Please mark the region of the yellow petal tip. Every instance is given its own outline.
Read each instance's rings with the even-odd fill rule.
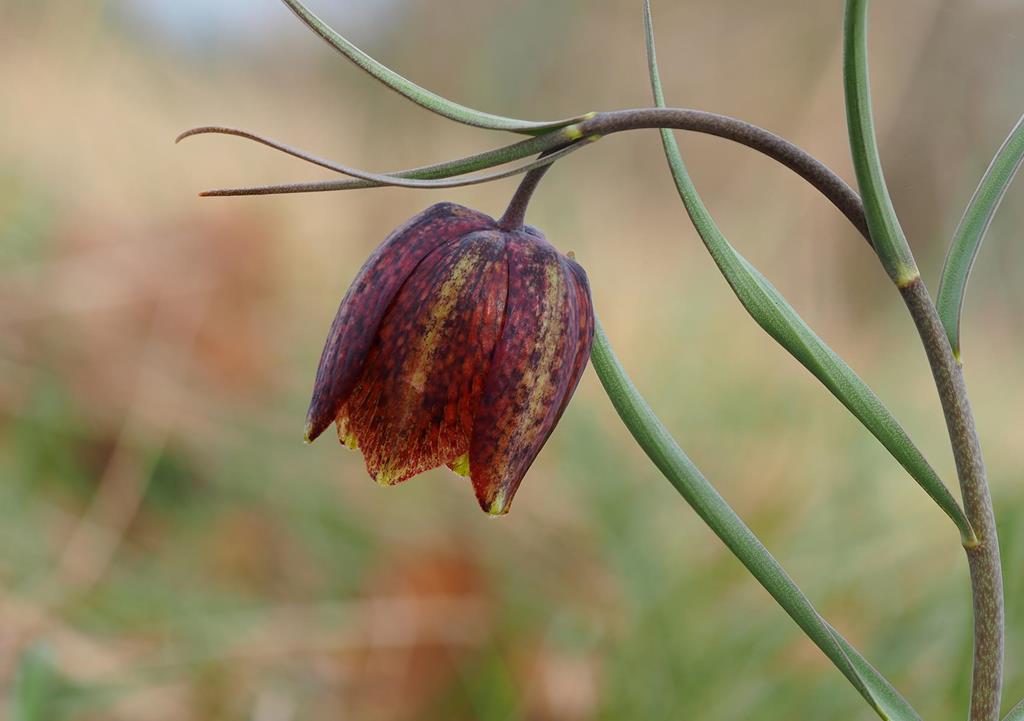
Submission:
[[[498,517],[506,515],[509,510],[509,505],[506,492],[502,489],[486,509],[489,516],[494,517]]]
[[[453,460],[450,465],[451,470],[461,477],[470,477],[469,454],[466,453]]]
[[[339,442],[344,446],[352,450],[356,450],[359,446],[358,439],[354,432],[347,427],[347,423],[337,423],[337,434]]]
[[[377,484],[383,487],[395,485],[396,481],[400,476],[400,469],[396,469],[391,466],[386,466],[378,471],[374,478]]]

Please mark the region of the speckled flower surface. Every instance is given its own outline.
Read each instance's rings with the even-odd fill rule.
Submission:
[[[471,478],[480,506],[493,516],[506,513],[523,478],[563,413],[588,361],[595,323],[586,273],[574,260],[560,253],[534,228],[505,229],[489,216],[450,202],[430,207],[391,234],[365,263],[339,307],[321,358],[307,420],[306,438],[312,441],[334,421],[342,444],[362,451],[370,475],[383,485],[396,484],[426,470],[443,465]]]

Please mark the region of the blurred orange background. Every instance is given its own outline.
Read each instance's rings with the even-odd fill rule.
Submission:
[[[25,693],[40,699],[34,719],[181,720],[402,719],[871,719],[873,713],[699,521],[632,443],[591,372],[523,485],[511,515],[494,522],[480,513],[466,480],[440,470],[384,491],[367,478],[360,456],[325,441],[301,444],[305,407],[324,335],[347,284],[376,243],[413,213],[444,198],[499,215],[516,181],[445,191],[395,189],[255,198],[198,199],[203,188],[331,177],[324,172],[232,137],[173,138],[191,125],[239,125],[355,166],[378,171],[442,161],[515,140],[444,121],[407,103],[334,54],[275,0],[216,2],[156,0],[4,0],[0,14],[0,706],[14,717]],[[966,564],[949,520],[821,386],[751,322],[711,263],[679,204],[654,131],[609,138],[559,164],[540,189],[528,219],[589,269],[597,310],[625,366],[681,444],[831,620],[931,719],[961,715],[968,691],[970,612]],[[880,145],[896,207],[933,293],[948,239],[989,158],[1024,108],[1024,7],[1006,0],[909,0],[872,9],[871,68]],[[371,55],[441,95],[490,112],[534,119],[649,104],[639,1],[318,0],[310,6]],[[726,234],[887,402],[949,483],[956,481],[935,392],[912,325],[875,258],[838,212],[787,170],[714,138],[678,135],[696,181]],[[661,66],[669,103],[739,116],[794,140],[850,180],[839,53],[842,2],[655,2]],[[1024,387],[1024,190],[1010,190],[975,268],[964,321],[964,356],[1002,533],[1009,624],[1006,709],[1024,694]]]

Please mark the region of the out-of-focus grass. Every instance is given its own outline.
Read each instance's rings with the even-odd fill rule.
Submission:
[[[480,515],[465,481],[440,470],[385,492],[366,478],[360,459],[325,440],[308,449],[300,443],[304,405],[323,334],[347,283],[367,253],[393,226],[442,195],[402,190],[300,197],[199,201],[193,192],[208,186],[319,176],[317,172],[229,139],[170,140],[189,125],[213,121],[244,125],[374,170],[413,165],[479,150],[500,141],[407,107],[333,57],[279,8],[266,37],[197,48],[144,32],[127,3],[51,2],[7,4],[0,12],[0,675],[5,712],[27,670],[53,660],[41,719],[367,719],[872,718],[856,695],[701,525],[634,447],[589,374],[505,520]],[[688,229],[653,133],[607,140],[550,173],[530,219],[587,265],[604,322],[631,374],[684,446],[833,622],[931,718],[951,717],[966,703],[970,640],[966,566],[949,523],[855,422],[747,320]],[[999,3],[964,6],[922,0],[876,11],[872,63],[888,171],[905,224],[931,280],[970,187],[1018,111],[1024,55],[1012,39],[1024,13]],[[684,136],[696,179],[727,232],[891,405],[948,480],[954,474],[923,356],[884,274],[834,211],[784,171],[718,141]],[[410,1],[359,41],[427,87],[497,112],[540,117],[647,103],[639,15],[631,4],[560,3],[558,22],[530,25],[547,4],[450,1],[450,12]],[[658,11],[669,101],[745,116],[795,139],[848,176],[836,49],[841,8],[827,4],[671,3]],[[1021,490],[1024,332],[1020,323],[1024,252],[1015,240],[1024,205],[1012,190],[980,259],[964,323],[967,370],[999,510],[1009,606],[1008,701],[1024,695],[1024,494]],[[508,182],[444,195],[497,214],[512,191]]]

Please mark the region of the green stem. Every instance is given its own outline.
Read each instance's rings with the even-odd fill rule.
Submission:
[[[923,343],[940,398],[955,460],[963,498],[964,509],[978,540],[974,546],[965,546],[970,572],[974,613],[974,660],[969,721],[999,721],[1004,647],[1004,615],[1003,586],[997,530],[981,449],[961,367],[954,358],[946,332],[924,283],[918,278],[900,289]]]

